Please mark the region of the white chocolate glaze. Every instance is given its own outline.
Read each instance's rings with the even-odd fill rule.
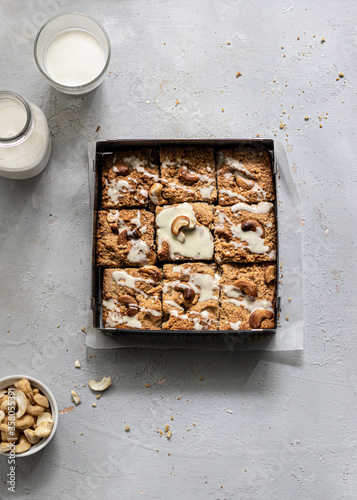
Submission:
[[[103,307],[109,310],[108,316],[104,327],[114,328],[116,325],[125,323],[128,326],[134,328],[143,328],[141,323],[136,316],[130,317],[126,315],[122,316],[119,311],[119,308],[116,301],[112,298],[107,300],[103,300]]]
[[[243,201],[247,200],[245,199],[247,198],[240,194],[239,194],[227,189],[220,189],[219,192],[221,194],[226,194],[231,198],[235,197]]]
[[[116,203],[120,197],[123,197],[126,191],[132,192],[134,191],[132,187],[130,185],[128,181],[124,180],[117,180],[119,181],[114,181],[114,183],[109,184],[108,191],[108,196],[114,204],[115,203]]]
[[[165,208],[157,215],[156,220],[157,226],[158,250],[161,250],[163,240],[168,241],[170,249],[170,257],[174,258],[175,254],[188,258],[207,260],[211,259],[213,255],[213,240],[212,235],[208,227],[198,225],[191,203],[184,203],[174,207]],[[175,236],[171,233],[171,225],[174,219],[181,215],[186,215],[196,223],[195,229],[185,231],[185,240],[183,243]]]
[[[129,274],[122,270],[118,271],[114,271],[112,274],[112,278],[116,281],[119,286],[130,288],[136,291],[145,297],[149,296],[144,292],[138,288],[136,288],[136,282],[140,281],[144,282],[153,283],[155,282],[151,279],[137,278],[129,275]]]
[[[249,205],[245,203],[238,203],[232,206],[231,209],[231,213],[235,213],[239,211],[244,211],[256,214],[265,214],[269,212],[273,207],[273,204],[269,202],[261,202],[255,205]]]
[[[182,307],[174,301],[170,300],[165,300],[164,303],[170,306],[178,309],[182,311],[184,311],[184,308]]]
[[[236,323],[230,322],[229,325],[230,323],[230,328],[233,330],[240,330],[241,321],[237,321]]]
[[[231,169],[240,171],[241,172],[245,174],[246,174],[249,179],[252,179],[253,177],[250,171],[241,163],[239,161],[229,157],[225,157],[225,164],[228,165]]]
[[[134,263],[147,262],[150,249],[146,242],[140,239],[136,240],[132,240],[131,243],[131,248],[127,256],[128,261]]]
[[[214,189],[214,186],[208,186],[210,187],[201,188],[199,189],[200,193],[203,198],[208,199],[210,198]]]

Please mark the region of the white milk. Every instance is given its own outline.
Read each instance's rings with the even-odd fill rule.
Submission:
[[[45,63],[48,74],[53,80],[60,84],[67,86],[78,86],[86,84],[95,79],[102,71],[106,63],[106,56],[103,48],[99,42],[93,35],[86,31],[78,29],[61,33],[50,42],[45,55]]]
[[[25,126],[27,119],[27,114],[25,109],[23,105],[18,101],[10,99],[0,99],[0,138],[9,138],[13,137],[17,135],[22,131]]]
[[[15,179],[25,179],[35,176],[43,170],[48,162],[51,151],[51,142],[49,130],[46,118],[40,108],[31,102],[28,102],[30,110],[31,122],[29,127],[16,140],[10,141],[4,141],[4,139],[12,139],[22,132],[27,122],[27,112],[24,106],[18,98],[13,94],[14,97],[4,97],[0,91],[0,175],[4,177]],[[7,95],[12,94],[7,91]]]

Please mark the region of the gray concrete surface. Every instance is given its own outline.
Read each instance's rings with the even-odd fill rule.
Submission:
[[[61,409],[71,407],[69,390],[76,387],[83,403],[60,417],[58,432],[50,445],[40,455],[17,461],[15,495],[6,489],[8,466],[4,457],[0,462],[0,498],[39,499],[243,499],[357,499],[357,422],[356,281],[356,42],[356,4],[352,0],[247,2],[239,1],[156,1],[152,0],[87,2],[83,0],[39,1],[2,0],[0,7],[0,87],[18,92],[41,106],[47,116],[53,139],[53,155],[44,173],[33,180],[18,182],[0,179],[1,356],[0,376],[21,372],[36,376],[51,387]],[[227,353],[139,350],[94,351],[85,348],[86,303],[89,292],[90,216],[86,158],[88,141],[107,138],[250,137],[276,137],[286,144],[290,164],[300,193],[303,208],[306,344],[304,353]],[[85,11],[103,23],[112,41],[113,57],[106,81],[99,89],[82,99],[62,95],[49,87],[37,70],[32,55],[34,37],[41,24],[54,13],[71,10]],[[110,374],[114,383],[93,408],[95,397],[85,385],[91,377],[97,379]],[[156,432],[169,423],[173,434],[169,441]],[[75,359],[80,358],[81,370],[73,368]]]

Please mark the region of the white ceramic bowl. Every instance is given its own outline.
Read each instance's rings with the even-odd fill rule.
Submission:
[[[36,453],[42,449],[50,442],[54,435],[56,431],[58,423],[58,407],[54,396],[47,386],[38,380],[32,377],[25,375],[15,375],[6,377],[0,379],[0,390],[8,389],[9,387],[13,386],[14,382],[23,379],[28,379],[32,387],[38,388],[43,395],[47,397],[48,401],[49,401],[52,418],[54,422],[53,428],[50,435],[46,438],[41,439],[39,443],[32,445],[30,449],[24,453],[15,455],[15,459],[22,457],[26,457],[32,455]],[[0,453],[0,455],[8,457],[11,453]]]

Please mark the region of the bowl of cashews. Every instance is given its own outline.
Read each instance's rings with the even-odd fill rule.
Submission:
[[[56,401],[51,391],[41,382],[35,378],[24,375],[17,375],[0,378],[0,429],[1,435],[0,454],[9,457],[23,457],[32,455],[42,449],[50,442],[56,431],[58,423],[58,409]]]

